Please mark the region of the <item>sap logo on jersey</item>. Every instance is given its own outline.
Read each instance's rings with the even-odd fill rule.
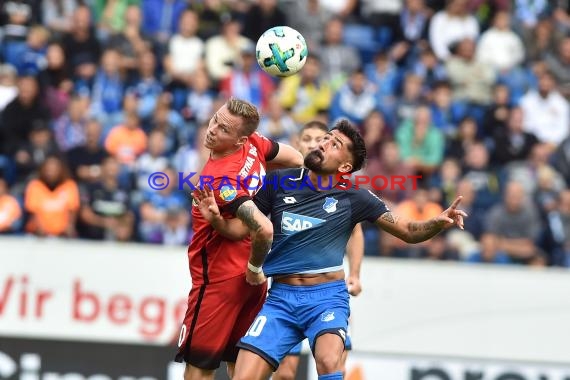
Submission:
[[[290,235],[301,231],[306,230],[320,224],[324,223],[326,220],[310,217],[303,215],[286,212],[283,212],[282,218],[281,229],[284,234]]]

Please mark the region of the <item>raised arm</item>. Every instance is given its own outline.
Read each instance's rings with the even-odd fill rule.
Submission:
[[[285,169],[283,168],[301,167],[304,161],[303,156],[296,149],[289,145],[285,144],[279,143],[279,150],[276,156],[271,160],[267,162],[268,170]]]
[[[360,270],[364,253],[364,236],[361,224],[357,224],[354,228],[347,244],[346,250],[349,266],[349,274],[347,280],[346,279],[348,290],[350,295],[355,296],[359,295],[362,290],[360,279]]]
[[[414,221],[395,215],[389,211],[384,213],[376,220],[376,224],[382,229],[408,243],[414,244],[428,240],[442,231],[456,225],[463,230],[463,217],[468,217],[465,212],[456,208],[461,201],[462,197],[458,196],[454,201],[449,208],[436,217],[426,221]]]

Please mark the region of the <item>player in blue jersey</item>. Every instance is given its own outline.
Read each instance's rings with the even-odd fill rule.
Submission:
[[[353,230],[350,238],[347,244],[346,251],[349,267],[349,272],[346,280],[350,296],[358,296],[362,290],[360,279],[360,269],[364,252],[364,236],[361,225],[357,225]],[[319,121],[311,121],[303,126],[300,131],[298,137],[297,148],[304,158],[311,151],[317,147],[321,139],[325,136],[328,131],[327,125]],[[272,376],[272,380],[294,380],[298,369],[303,343],[302,341],[291,350],[280,363],[276,371]],[[342,356],[341,365],[343,373],[345,372],[345,366],[348,354],[348,351],[352,350],[352,342],[349,334],[347,333],[345,344],[345,350]]]
[[[426,221],[411,221],[392,213],[380,198],[367,190],[353,188],[345,182],[337,182],[338,175],[353,173],[361,168],[366,158],[365,144],[359,133],[345,120],[341,120],[304,159],[305,168],[275,171],[266,177],[265,186],[258,192],[254,201],[261,212],[270,215],[274,228],[274,239],[270,253],[266,256],[263,267],[250,268],[273,278],[273,284],[262,309],[238,345],[240,349],[233,380],[263,380],[269,377],[289,350],[306,337],[312,350],[320,380],[342,380],[341,363],[350,311],[348,290],[344,280],[343,259],[346,244],[355,225],[366,220],[376,223],[382,229],[408,243],[424,242],[447,228],[454,226],[463,227],[463,217],[468,215],[457,207],[462,199],[458,197],[441,215]],[[210,209],[213,227],[236,231],[243,227],[239,221],[219,221],[219,211],[210,196],[200,198],[201,209]]]

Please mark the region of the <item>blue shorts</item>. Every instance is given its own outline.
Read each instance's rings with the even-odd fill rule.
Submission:
[[[259,355],[276,369],[284,357],[298,344],[305,338],[308,338],[310,346],[313,351],[316,338],[325,333],[332,333],[338,335],[345,342],[350,311],[349,306],[349,295],[344,279],[332,282],[309,286],[295,286],[278,283],[273,283],[264,305],[246,334],[237,345],[240,348],[249,350]]]

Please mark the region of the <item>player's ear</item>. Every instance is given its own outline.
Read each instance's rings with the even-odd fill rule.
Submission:
[[[240,136],[237,141],[235,145],[238,146],[242,146],[247,142],[248,138],[247,136]]]
[[[351,163],[348,162],[342,163],[338,169],[339,172],[344,173],[350,173],[353,167]]]

